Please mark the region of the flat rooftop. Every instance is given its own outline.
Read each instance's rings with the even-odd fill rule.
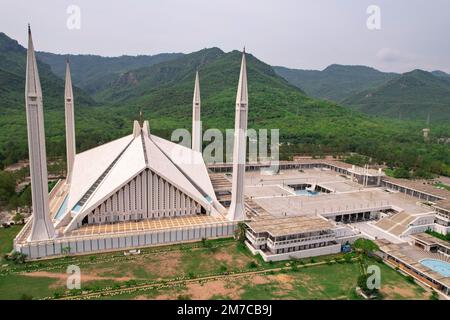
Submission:
[[[381,188],[371,187],[365,188],[345,176],[331,170],[316,168],[300,170],[295,169],[283,170],[278,174],[269,175],[256,171],[247,171],[245,175],[245,195],[266,211],[272,216],[290,216],[323,214],[362,208],[374,208],[386,206],[398,207],[412,215],[420,215],[434,211],[431,207],[422,204],[418,199],[399,192],[388,192]],[[332,191],[331,193],[321,193],[311,196],[297,194],[291,186],[299,184],[318,185]],[[232,178],[223,174],[227,180]]]
[[[436,201],[435,207],[445,210],[450,212],[450,197],[449,199],[441,200]]]
[[[334,225],[333,223],[323,218],[316,216],[295,216],[297,217],[277,218],[269,218],[248,222],[247,225],[256,233],[268,232],[271,235],[275,237],[304,233],[331,229]]]
[[[118,234],[129,233],[131,234],[143,231],[152,231],[165,230],[169,229],[174,230],[181,228],[202,226],[214,224],[231,223],[224,217],[220,215],[215,216],[203,215],[197,215],[193,216],[183,216],[170,218],[152,219],[137,221],[123,221],[110,224],[104,224],[86,225],[62,235],[63,227],[58,229],[61,235],[56,237],[56,239],[65,239],[85,237],[98,237]],[[19,243],[26,241],[27,238],[31,231],[31,225],[30,223],[18,239]]]
[[[401,186],[432,195],[446,199],[450,199],[450,191],[443,189],[437,188],[431,184],[423,181],[418,180],[414,180],[400,179],[389,177],[385,177],[384,180],[400,186]]]
[[[147,231],[156,230],[173,229],[218,223],[229,222],[224,217],[220,216],[197,215],[193,216],[183,216],[170,218],[152,219],[137,221],[127,221],[110,224],[105,224],[89,225],[83,226],[66,234],[67,237],[76,236],[81,236],[105,234],[114,234],[126,232]]]
[[[437,244],[447,248],[450,249],[450,243],[446,241],[440,239],[426,233],[418,233],[420,234],[416,234],[409,236],[412,238],[414,238],[428,245],[433,245]]]
[[[421,273],[435,280],[448,287],[450,287],[450,277],[446,277],[439,273],[434,271],[420,263],[421,260],[426,259],[431,259],[440,260],[435,254],[415,248],[411,246],[406,243],[402,244],[389,244],[385,245],[379,242],[376,242],[379,244],[380,250],[392,256],[406,264],[410,266]]]

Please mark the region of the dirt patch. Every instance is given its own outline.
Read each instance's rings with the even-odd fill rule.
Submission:
[[[155,297],[151,297],[144,295],[140,295],[133,298],[133,300],[172,300],[176,297],[172,296],[170,296],[166,294],[162,294]]]
[[[294,287],[293,282],[294,284],[295,279],[292,275],[284,274],[279,274],[275,275],[269,275],[268,278],[272,281],[274,281],[280,284],[280,289],[286,290],[288,291],[293,289]]]
[[[403,287],[385,286],[380,289],[380,291],[383,295],[389,299],[393,299],[397,295],[405,299],[425,299],[426,297],[426,293],[424,293],[422,297],[419,297],[417,293],[414,289],[414,288],[402,286]]]
[[[181,266],[181,262],[182,252],[168,252],[157,256],[156,258],[153,256],[151,261],[148,256],[140,260],[135,263],[140,266],[144,266],[146,271],[152,274],[157,275],[158,278],[171,277],[175,276],[180,273]]]
[[[246,259],[246,257],[240,256],[234,256],[233,254],[226,251],[225,250],[230,250],[231,248],[229,247],[224,250],[224,249],[222,249],[214,254],[214,259],[219,260],[217,261],[223,262],[234,269],[235,268],[239,269],[244,268],[249,261],[251,261],[251,259]]]
[[[251,278],[251,283],[255,285],[257,285],[266,284],[270,282],[267,276],[266,276],[257,275]]]
[[[221,251],[214,254],[214,258],[222,262],[225,262],[227,264],[231,264],[233,261],[233,256],[226,252]]]
[[[187,285],[187,294],[191,296],[192,299],[196,300],[200,300],[209,299],[214,296],[226,296],[232,299],[239,299],[242,290],[238,289],[228,281],[222,280],[214,280],[203,283],[191,283]]]

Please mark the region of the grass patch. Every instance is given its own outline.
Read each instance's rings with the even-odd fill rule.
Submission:
[[[445,241],[450,242],[450,233],[446,235],[440,233],[435,231],[430,230],[426,230],[426,233],[433,236],[434,237]]]
[[[0,263],[6,263],[3,261],[5,261],[3,257],[4,255],[10,253],[13,249],[13,241],[16,236],[22,228],[24,226],[20,225],[14,225],[7,228],[0,228]]]
[[[450,186],[439,182],[433,185],[440,188],[443,188],[449,191],[450,191]]]
[[[22,265],[3,268],[0,278],[0,299],[42,298],[48,296],[61,295],[66,291],[64,279],[58,279],[51,277],[31,277],[18,273],[25,271],[43,271],[55,273],[65,273],[67,266],[71,264],[79,265],[83,274],[105,278],[82,282],[82,290],[99,290],[106,287],[118,289],[127,285],[131,288],[136,285],[150,281],[164,281],[164,286],[158,289],[152,288],[124,293],[102,295],[99,299],[151,299],[159,297],[173,299],[191,294],[185,285],[172,285],[170,279],[186,276],[193,278],[211,275],[264,269],[268,270],[266,274],[260,274],[233,281],[233,293],[223,293],[213,292],[210,299],[226,299],[237,296],[243,299],[360,299],[354,291],[359,273],[359,263],[333,263],[337,259],[344,259],[342,254],[315,257],[313,262],[324,262],[323,265],[304,267],[303,265],[311,262],[311,258],[276,262],[264,262],[260,256],[254,256],[238,242],[229,239],[200,243],[141,249],[142,254],[135,256],[123,256],[123,251],[85,256],[76,256],[31,262]],[[381,282],[383,294],[386,299],[426,299],[427,292],[417,284],[408,282],[406,278],[396,271],[385,265],[369,258],[367,263],[379,265],[381,272]],[[20,229],[18,225],[14,231],[12,228],[0,230],[1,239],[10,240],[12,249],[12,239]],[[287,266],[291,267],[281,272],[273,269]],[[123,281],[115,280],[123,276]],[[3,246],[1,250],[10,250]],[[0,244],[5,245],[4,240]]]
[[[52,296],[55,291],[54,287],[58,281],[57,279],[49,278],[31,277],[20,275],[10,275],[6,276],[0,276],[0,300],[16,300],[24,298],[24,295],[27,295],[27,298],[42,298],[48,296]]]

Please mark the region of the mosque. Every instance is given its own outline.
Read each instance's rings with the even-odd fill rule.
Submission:
[[[195,81],[193,103],[193,138],[192,148],[187,148],[152,134],[148,121],[134,121],[131,134],[97,147],[77,154],[75,140],[74,101],[69,62],[66,67],[65,92],[65,115],[67,158],[67,178],[59,181],[48,195],[47,190],[47,173],[42,94],[31,32],[29,27],[25,94],[32,194],[32,217],[15,240],[15,249],[32,258],[36,258],[69,253],[84,253],[184,241],[192,241],[210,238],[232,236],[236,230],[238,222],[244,219],[244,203],[243,186],[244,180],[248,97],[245,52],[243,52],[236,101],[236,132],[234,154],[237,174],[233,182],[233,201],[229,210],[218,202],[201,151],[200,112],[200,90],[198,72]]]
[[[187,148],[152,134],[149,122],[142,119],[134,122],[129,135],[80,153],[76,153],[75,142],[74,101],[69,62],[66,67],[65,92],[65,115],[67,158],[67,177],[58,181],[49,194],[48,189],[42,94],[31,33],[28,29],[28,44],[25,93],[32,197],[32,216],[14,240],[14,250],[23,253],[30,259],[112,251],[233,236],[244,227],[245,243],[251,253],[260,255],[265,261],[275,261],[339,253],[352,242],[361,237],[371,239],[377,243],[385,261],[448,296],[450,289],[450,276],[440,268],[425,264],[430,259],[450,268],[450,245],[428,234],[433,231],[444,235],[450,233],[450,191],[432,185],[424,181],[415,181],[386,177],[380,168],[359,167],[329,157],[319,159],[295,157],[290,161],[278,161],[274,170],[270,161],[246,162],[248,102],[246,55],[243,51],[236,97],[234,139],[232,163],[205,164],[201,151],[201,107],[199,75],[195,77],[192,111],[192,147]]]

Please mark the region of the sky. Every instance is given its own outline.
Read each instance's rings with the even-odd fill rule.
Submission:
[[[165,52],[182,52],[187,53],[215,46],[227,51],[243,48],[268,64],[303,69],[324,69],[330,64],[367,65],[383,71],[404,72],[418,68],[430,71],[437,69],[450,72],[450,1],[446,0],[285,0],[97,0],[37,0],[0,0],[0,31],[19,41],[23,46],[26,42],[26,25],[31,22],[35,49],[55,53],[92,54],[107,56],[154,54]]]

